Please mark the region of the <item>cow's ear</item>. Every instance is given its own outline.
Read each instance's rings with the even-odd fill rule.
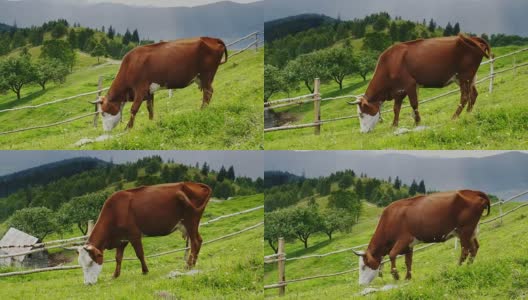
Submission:
[[[96,262],[97,264],[101,265],[103,262],[103,255],[101,251],[93,246],[94,245],[87,245],[83,247],[89,254],[92,260]]]

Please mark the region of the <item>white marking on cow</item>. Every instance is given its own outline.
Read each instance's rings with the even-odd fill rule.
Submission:
[[[79,265],[82,267],[84,275],[84,284],[87,285],[96,284],[98,277],[102,270],[102,264],[100,265],[93,261],[89,254],[87,250],[82,247],[79,247],[78,250],[79,255],[78,260]]]
[[[359,280],[359,285],[367,285],[371,283],[375,278],[379,274],[380,268],[374,270],[367,266],[364,262],[363,257],[359,256],[359,277],[358,282]]]
[[[360,108],[358,104],[357,108],[357,112],[359,116],[360,126],[360,132],[362,133],[366,133],[372,131],[380,119],[380,114],[379,110],[376,115],[372,116],[366,113],[362,113]]]
[[[187,236],[187,231],[185,227],[182,223],[183,222],[179,221],[172,230],[172,232],[179,230],[181,233],[183,238],[185,239]]]
[[[161,85],[156,83],[152,83],[149,88],[151,94],[155,94],[153,93],[155,92],[161,88]]]
[[[117,126],[119,122],[121,119],[121,109],[115,116],[108,113],[103,112],[101,113],[103,126],[104,131],[110,131]]]
[[[447,86],[454,82],[458,85],[460,85],[458,78],[457,80],[457,76],[456,74],[454,75],[450,78],[447,81],[444,85],[445,86]]]

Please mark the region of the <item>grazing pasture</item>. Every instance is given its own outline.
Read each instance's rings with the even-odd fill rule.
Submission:
[[[464,111],[458,120],[452,121],[451,117],[460,101],[460,93],[455,93],[418,106],[422,119],[421,125],[428,127],[422,131],[415,131],[400,135],[395,134],[396,129],[392,127],[392,109],[393,101],[386,102],[382,109],[391,111],[381,115],[385,120],[376,126],[373,132],[364,135],[359,132],[359,121],[355,118],[322,124],[320,135],[314,135],[314,128],[307,128],[269,132],[264,135],[265,148],[270,150],[289,149],[338,149],[342,150],[349,149],[455,149],[459,150],[468,149],[474,150],[485,149],[525,149],[528,136],[528,96],[524,84],[528,79],[528,67],[522,67],[515,70],[495,75],[493,93],[488,93],[489,81],[484,81],[477,86],[479,93],[473,112],[469,114]],[[343,90],[334,82],[323,83],[321,87],[321,98],[335,97],[345,95],[359,95],[364,93],[370,78],[365,81],[358,76],[346,77]],[[308,103],[300,105],[280,108],[274,112],[286,115],[292,120],[285,125],[294,125],[312,123],[314,119],[314,103]],[[356,107],[347,104],[352,98],[321,102],[321,120],[356,115]],[[494,70],[496,72],[528,61],[528,51],[495,61]],[[403,108],[400,117],[399,128],[413,129],[415,127],[410,108]],[[423,100],[456,88],[455,84],[442,89],[419,89],[419,99]],[[493,53],[498,56],[513,52],[527,46],[492,47]],[[479,68],[478,78],[483,78],[489,75],[489,65],[484,65]],[[276,94],[271,100],[292,97],[296,95]],[[309,92],[299,84],[300,89],[299,94],[305,94]],[[409,106],[407,97],[403,104]]]
[[[97,128],[92,127],[93,117],[89,116],[69,123],[57,126],[4,135],[0,135],[0,149],[124,149],[205,149],[257,149],[261,146],[263,125],[261,104],[263,92],[263,50],[249,49],[229,59],[227,64],[220,66],[213,85],[215,92],[208,109],[200,110],[202,93],[195,84],[184,89],[174,90],[171,99],[167,90],[158,91],[155,96],[154,106],[155,116],[153,121],[149,120],[145,102],[141,107],[136,119],[135,128],[124,134],[126,123],[130,115],[130,102],[125,107],[122,122],[111,133],[112,137],[98,142],[76,145],[82,139],[93,140],[104,134],[100,120]],[[50,83],[46,90],[41,91],[39,86],[33,85],[23,88],[20,101],[13,93],[0,95],[0,110],[36,105],[55,100],[97,90],[99,77],[103,78],[103,87],[109,87],[119,68],[119,62],[111,60],[97,64],[97,59],[78,52],[76,67],[65,83],[61,84]],[[0,132],[54,123],[93,112],[95,107],[88,102],[95,100],[97,95],[89,95],[38,108],[4,112],[0,112]],[[38,57],[39,48],[32,48],[29,52]],[[230,55],[238,51],[230,51]]]
[[[125,251],[125,258],[129,257],[134,259],[123,261],[121,275],[118,279],[113,279],[112,274],[115,266],[114,262],[106,262],[97,284],[90,286],[84,286],[81,269],[40,273],[2,278],[0,280],[0,299],[23,299],[34,298],[37,294],[40,299],[89,299],[98,298],[127,299],[209,299],[213,298],[246,299],[262,299],[262,245],[263,226],[259,227],[220,241],[203,245],[196,267],[201,272],[192,276],[185,276],[169,279],[168,274],[173,271],[185,272],[183,256],[183,252],[179,252],[146,259],[150,272],[146,275],[141,275],[141,266],[130,246]],[[205,242],[246,228],[262,222],[262,210],[257,210],[249,213],[227,218],[203,227],[199,229]],[[259,206],[263,204],[263,196],[259,195],[237,197],[226,201],[209,203],[205,211],[202,223],[220,216],[230,214]],[[145,254],[148,255],[184,247],[185,243],[178,231],[168,236],[143,239]],[[64,255],[75,259],[66,265],[76,265],[76,257],[74,251],[64,251]],[[107,250],[104,259],[114,259],[115,250]],[[3,268],[1,272],[15,271],[10,268]]]
[[[522,298],[528,296],[528,262],[526,255],[528,205],[516,211],[503,217],[502,226],[499,219],[480,225],[479,242],[481,246],[473,264],[460,266],[457,265],[460,254],[460,243],[456,249],[454,239],[428,247],[420,251],[415,251],[424,245],[416,245],[413,259],[413,279],[409,281],[402,280],[398,281],[393,280],[390,271],[390,265],[386,265],[383,270],[383,278],[376,278],[369,287],[380,288],[391,283],[398,287],[388,291],[376,292],[370,295],[373,299],[436,299],[440,298],[465,299],[483,298],[496,299]],[[284,299],[314,299],[329,298],[340,299],[359,298],[361,293],[365,288],[358,285],[358,270],[352,270],[358,266],[358,258],[351,251],[347,251],[322,257],[287,261],[285,270],[286,280],[290,280],[351,270],[350,272],[342,275],[291,283],[287,285]],[[300,241],[286,242],[285,249],[288,258],[318,254],[324,254],[338,250],[368,243],[374,231],[382,208],[378,208],[367,202],[363,202],[363,214],[350,233],[338,233],[330,241],[325,234],[316,234],[311,239],[311,246],[306,250]],[[265,265],[264,281],[266,286],[278,283],[277,263]],[[278,288],[265,289],[265,298],[278,298]],[[481,221],[491,220],[499,215],[499,208],[496,204],[492,209],[489,217],[483,217]],[[517,201],[503,204],[503,213],[522,204]],[[399,258],[396,264],[401,276],[405,270],[404,258]],[[317,198],[317,204],[322,205],[326,203],[326,198]],[[265,255],[274,254],[270,247],[265,246]]]

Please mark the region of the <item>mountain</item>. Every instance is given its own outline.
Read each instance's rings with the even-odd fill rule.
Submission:
[[[325,15],[313,14],[300,14],[302,15],[292,16],[288,17],[271,21],[265,22],[264,26],[265,30],[265,42],[271,42],[274,40],[279,39],[291,34],[292,35],[313,28],[318,27],[324,24],[332,24],[338,21]]]
[[[0,176],[0,198],[5,197],[19,190],[28,186],[43,185],[64,177],[68,177],[83,171],[87,171],[96,168],[108,165],[109,163],[96,158],[80,157],[46,164],[35,167],[7,175]]]
[[[409,152],[398,153],[381,151],[374,151],[366,152],[362,151],[310,152],[280,152],[265,153],[266,170],[281,170],[296,174],[305,171],[307,177],[326,176],[338,170],[351,169],[357,173],[365,173],[370,177],[374,177],[386,179],[390,176],[394,179],[397,175],[404,183],[410,184],[413,179],[424,180],[428,190],[450,190],[466,188],[482,190],[500,197],[506,198],[523,191],[528,190],[528,153],[520,152],[507,152],[495,155],[476,158],[466,157],[429,157],[413,155]]]
[[[309,13],[324,14],[345,20],[363,17],[370,14],[384,11],[393,16],[401,16],[402,18],[421,22],[424,18],[427,22],[432,18],[443,27],[449,22],[454,23],[459,21],[463,31],[468,32],[493,34],[497,33],[514,34],[528,36],[528,18],[525,17],[525,13],[528,9],[528,0],[508,0],[504,1],[490,0],[400,0],[396,1],[378,0],[363,1],[359,0],[332,0],[328,1],[310,0],[264,0],[264,22],[294,15]]]
[[[278,171],[266,171],[264,174],[264,187],[267,188],[277,185],[280,185],[290,183],[299,182],[303,177],[288,172]]]
[[[89,4],[81,4],[74,2],[66,2],[39,0],[22,0],[18,1],[0,0],[0,22],[11,24],[16,20],[18,27],[27,27],[33,25],[40,25],[47,21],[57,19],[66,19],[71,23],[78,22],[83,26],[97,28],[113,26],[118,32],[125,32],[127,28],[131,30],[137,28],[142,39],[163,40],[194,36],[213,36],[223,38],[227,41],[235,39],[254,31],[263,31],[263,23],[262,2],[243,4],[227,1],[223,1],[195,7],[155,7],[147,6],[143,7],[109,3]]]
[[[0,23],[0,32],[8,31],[12,30],[10,29],[14,27],[11,26],[6,24]]]

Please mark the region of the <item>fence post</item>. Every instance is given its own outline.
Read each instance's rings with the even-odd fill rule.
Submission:
[[[259,32],[256,32],[255,35],[255,52],[258,52],[258,48],[259,44],[258,46],[259,40]]]
[[[493,57],[490,61],[490,80],[489,89],[489,93],[492,93],[493,91],[494,76],[494,59]]]
[[[171,88],[170,90],[169,88],[168,93],[169,98],[172,98],[173,94],[173,90]]]
[[[321,128],[320,121],[321,120],[320,105],[321,100],[320,93],[320,80],[319,78],[315,78],[314,83],[314,121],[317,125],[315,127],[314,134],[319,136],[320,132],[320,126]]]
[[[499,205],[500,222],[501,226],[503,222],[502,214],[503,216],[502,207],[503,200],[500,200]]]
[[[517,74],[517,68],[516,59],[516,55],[514,55],[513,58],[513,70],[514,78]]]
[[[98,87],[97,100],[98,100],[102,93],[101,88],[102,90],[103,80],[103,76],[99,76],[98,81]],[[98,119],[98,114],[95,114],[93,122],[93,126],[96,127],[97,127]],[[95,112],[99,111],[98,110],[98,105],[95,105]]]
[[[284,296],[285,294],[285,285],[283,284],[285,280],[285,260],[286,256],[285,251],[285,243],[284,238],[280,237],[278,241],[278,267],[279,283],[280,285],[278,289],[279,289],[279,296]]]
[[[93,230],[94,226],[94,222],[93,220],[89,220],[88,222],[87,229],[87,235],[90,236]]]

